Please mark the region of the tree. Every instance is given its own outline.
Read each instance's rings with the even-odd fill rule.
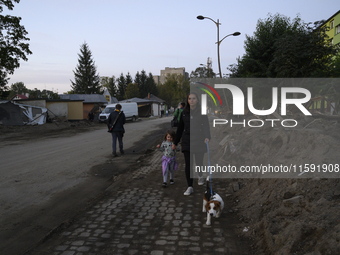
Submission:
[[[141,76],[138,70],[137,72],[134,79],[134,83],[138,84],[138,86],[141,82]]]
[[[8,15],[0,15],[0,78],[0,98],[6,90],[5,86],[7,85],[8,80],[7,76],[14,73],[14,70],[20,67],[20,59],[26,61],[28,60],[26,55],[32,54],[29,48],[29,44],[24,42],[31,40],[25,36],[29,33],[25,30],[25,27],[20,24],[21,19],[22,18]],[[3,6],[6,6],[9,10],[13,10],[14,6],[14,2],[19,3],[21,0],[0,0],[0,14],[3,10]]]
[[[135,77],[135,83],[138,84],[139,88],[139,96],[142,98],[146,97],[148,95],[147,82],[147,76],[145,70],[142,70],[140,75],[138,71]]]
[[[139,97],[139,88],[138,84],[134,83],[129,83],[126,90],[126,97],[127,99],[137,97]]]
[[[324,77],[330,75],[332,58],[336,51],[330,44],[325,43],[327,36],[324,30],[317,30],[309,24],[304,23],[298,16],[293,20],[279,14],[274,15],[269,15],[267,19],[258,21],[256,29],[253,36],[246,35],[245,48],[246,53],[242,57],[237,59],[237,64],[232,65],[228,68],[231,72],[230,77],[259,77],[265,78],[269,77],[276,78],[317,77]]]
[[[95,64],[92,58],[92,53],[89,48],[86,42],[81,45],[79,57],[77,66],[75,71],[73,71],[75,76],[75,82],[71,81],[72,85],[71,86],[73,93],[78,94],[97,94],[101,93],[100,78],[97,72]]]
[[[334,72],[332,76],[333,77],[340,77],[340,55],[339,53],[334,57],[332,65]]]
[[[199,67],[194,70],[196,71],[192,71],[190,75],[190,78],[215,78],[216,76],[217,75],[213,72],[212,68],[200,67]]]
[[[14,95],[18,94],[21,95],[26,95],[24,94],[29,93],[29,89],[27,88],[26,87],[23,82],[16,82],[11,85],[9,90],[8,93],[7,99],[11,99]]]
[[[23,82],[15,82],[17,83],[13,83],[10,88],[8,99],[12,98],[13,96],[17,94],[22,95],[28,94],[29,96],[29,98],[41,98],[56,99],[60,99],[59,95],[56,92],[48,90],[45,89],[41,91],[36,88],[33,90],[27,89]]]
[[[190,83],[188,79],[187,79],[182,75],[173,74],[169,74],[166,76],[166,80],[164,84],[159,86],[158,88],[160,97],[172,106],[177,107],[179,102],[185,102],[187,96],[190,91]]]
[[[119,101],[122,100],[126,98],[126,92],[127,86],[125,77],[124,76],[122,72],[120,76],[117,80],[118,86],[118,91],[117,98]]]
[[[157,86],[153,77],[152,73],[150,72],[146,80],[146,86],[147,94],[149,94],[149,93],[157,96],[158,94]]]
[[[11,93],[22,95],[28,92],[28,88],[26,88],[25,84],[22,82],[17,82],[12,84],[10,89],[11,91]]]
[[[125,81],[127,86],[131,83],[133,83],[133,80],[129,72],[128,73],[126,76],[126,80]]]
[[[107,88],[111,96],[116,97],[118,92],[117,87],[115,83],[115,76],[110,77],[104,76],[103,76],[99,79],[101,79],[100,83],[102,87],[103,87]]]
[[[48,90],[45,89],[41,91],[36,88],[33,90],[29,90],[29,98],[41,98],[56,99],[60,99],[59,95],[56,93],[52,91]]]

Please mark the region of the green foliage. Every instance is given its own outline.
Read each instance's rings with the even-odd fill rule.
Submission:
[[[180,102],[185,102],[186,98],[190,91],[190,84],[189,80],[184,77],[183,75],[179,75],[173,74],[172,75],[169,74],[166,76],[166,80],[164,84],[158,86],[159,96],[159,97],[167,102],[171,106],[176,108]]]
[[[141,73],[137,72],[136,77],[135,75],[135,80],[134,82],[138,85],[139,89],[139,97],[142,98],[146,97],[148,93],[146,84],[147,80],[147,78],[145,70],[142,70]]]
[[[139,97],[140,93],[138,84],[134,83],[129,83],[126,90],[126,97],[127,99],[137,97]]]
[[[125,78],[126,80],[125,81],[127,85],[134,82],[133,81],[133,80],[129,72],[128,73]]]
[[[333,59],[333,61],[331,65],[333,69],[333,73],[331,77],[340,77],[340,54],[338,51],[338,53]]]
[[[25,27],[20,24],[21,19],[22,18],[8,15],[0,15],[0,81],[0,94],[2,98],[5,92],[9,90],[5,88],[8,82],[7,76],[14,73],[14,70],[20,67],[20,59],[27,61],[26,55],[32,54],[29,48],[29,44],[24,42],[31,40],[25,36],[29,33],[25,30]],[[21,0],[0,0],[0,14],[3,10],[3,6],[6,6],[9,10],[13,10],[14,6],[13,2],[19,3]]]
[[[115,84],[115,76],[110,77],[104,76],[100,78],[100,85],[103,87],[107,88],[111,96],[116,97],[117,97],[117,88]]]
[[[200,67],[199,67],[194,70],[196,71],[192,71],[190,75],[190,78],[215,78],[216,76],[216,74],[214,73],[212,68]]]
[[[92,53],[89,48],[86,42],[81,45],[80,52],[78,55],[79,59],[78,60],[78,64],[75,71],[73,71],[75,78],[75,82],[71,81],[72,85],[71,86],[73,93],[78,94],[98,94],[102,92],[100,85],[100,78],[97,72],[95,64],[92,58]]]
[[[126,80],[122,72],[120,76],[117,80],[117,84],[118,88],[117,98],[119,101],[122,100],[126,99],[126,93],[127,85]]]
[[[148,94],[149,93],[157,96],[158,94],[157,86],[153,77],[152,73],[150,72],[147,78],[146,83],[146,89],[147,93],[146,97]]]
[[[128,73],[125,78],[122,72],[120,76],[117,80],[118,86],[117,100],[122,100],[127,99],[133,97],[143,98],[147,97],[148,93],[156,95],[158,94],[157,87],[154,81],[152,73],[151,73],[147,76],[145,71],[143,69],[141,72],[137,72],[134,79],[134,83],[130,74],[131,73]],[[137,90],[135,86],[137,86],[139,90]],[[131,87],[129,89],[128,86],[129,86]],[[130,86],[131,83],[132,85]]]
[[[327,37],[324,30],[317,30],[304,22],[298,17],[292,20],[279,14],[274,15],[269,15],[267,19],[258,21],[256,29],[252,37],[247,35],[244,48],[246,52],[242,57],[237,59],[237,64],[232,65],[228,68],[231,72],[230,77],[238,78],[239,77],[252,77],[265,78],[269,77],[276,78],[317,77],[325,77],[330,76],[333,71],[331,67],[332,57],[336,52],[334,47],[325,43]]]
[[[52,91],[46,90],[45,89],[41,91],[36,88],[33,90],[29,90],[29,98],[41,98],[56,99],[60,99],[59,95],[56,93]]]
[[[22,95],[24,95],[29,94],[29,98],[41,98],[56,99],[60,99],[60,98],[57,93],[49,90],[45,90],[45,89],[41,91],[36,88],[33,90],[28,89],[24,84],[23,82],[16,82],[18,83],[13,83],[10,87],[10,88],[7,99],[9,100],[10,99],[17,94]]]
[[[135,83],[138,84],[139,88],[139,96],[140,98],[144,98],[148,96],[149,92],[151,94],[158,95],[157,86],[153,78],[153,77],[152,73],[149,73],[148,77],[143,69],[140,74],[138,71],[135,77]]]
[[[9,99],[13,97],[13,96],[17,94],[21,95],[25,95],[29,91],[26,87],[23,82],[15,82],[17,83],[13,83],[10,87],[9,94],[7,99]]]
[[[14,6],[14,2],[18,3],[21,1],[19,0],[0,0],[0,12],[4,11],[3,10],[3,6],[2,5],[6,6],[9,10],[13,10]]]

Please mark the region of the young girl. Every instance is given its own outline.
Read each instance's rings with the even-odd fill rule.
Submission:
[[[167,187],[167,182],[168,172],[170,175],[170,184],[174,184],[174,180],[173,178],[174,174],[174,170],[177,170],[176,152],[177,151],[172,149],[174,138],[175,140],[175,132],[172,130],[168,130],[164,136],[164,140],[161,145],[158,144],[157,146],[164,154],[162,158],[163,181],[163,187]]]

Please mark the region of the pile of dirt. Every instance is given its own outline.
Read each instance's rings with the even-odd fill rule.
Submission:
[[[272,254],[340,254],[340,184],[339,180],[340,126],[336,121],[330,121],[323,119],[315,119],[310,117],[298,119],[298,126],[291,128],[284,128],[280,126],[255,128],[250,127],[223,125],[214,128],[214,140],[220,142],[226,137],[228,142],[215,151],[214,161],[220,164],[228,164],[236,166],[269,165],[295,165],[304,167],[304,164],[314,164],[315,172],[302,173],[298,172],[278,178],[263,178],[259,175],[233,179],[230,189],[233,195],[229,197],[233,202],[234,206],[231,210],[238,214],[242,223],[239,234],[253,240],[259,253]],[[317,166],[333,167],[332,178],[325,178],[325,173],[317,173]]]

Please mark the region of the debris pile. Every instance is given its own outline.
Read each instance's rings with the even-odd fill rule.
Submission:
[[[318,117],[294,117],[299,122],[295,128],[271,127],[254,128],[240,125],[234,126],[220,125],[213,128],[213,138],[211,142],[219,143],[211,154],[214,155],[212,162],[217,162],[221,165],[229,164],[237,167],[244,166],[259,166],[263,164],[297,166],[297,171],[291,175],[282,175],[277,178],[264,178],[260,175],[252,175],[248,173],[242,178],[233,178],[231,182],[230,191],[234,194],[227,199],[232,199],[234,206],[230,210],[238,213],[242,223],[239,234],[253,240],[259,253],[272,254],[340,254],[340,185],[339,181],[340,173],[339,168],[340,160],[340,126],[336,118]],[[318,166],[321,167],[327,165],[326,171],[333,171],[330,179],[326,173],[318,173]],[[308,171],[300,172],[299,165],[303,169],[308,163]],[[315,171],[311,171],[313,165]]]

